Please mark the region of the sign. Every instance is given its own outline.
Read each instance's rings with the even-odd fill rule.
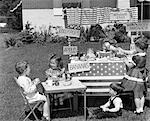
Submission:
[[[114,21],[117,20],[126,20],[124,21],[130,20],[130,13],[128,12],[110,12],[110,20]]]
[[[90,64],[87,62],[78,62],[76,63],[69,63],[68,66],[69,73],[73,73],[86,71],[90,71]]]
[[[78,50],[77,46],[63,46],[63,55],[77,55]]]
[[[130,0],[117,0],[117,8],[121,8],[122,9],[126,8],[130,8]]]
[[[64,29],[60,28],[58,31],[58,33],[60,36],[64,36],[75,37],[79,37],[80,35],[80,30],[68,29]]]
[[[150,31],[150,23],[148,22],[140,22],[136,23],[128,23],[126,27],[126,30],[129,31]]]

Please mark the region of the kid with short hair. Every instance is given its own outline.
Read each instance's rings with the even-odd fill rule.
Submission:
[[[122,115],[122,110],[123,106],[121,98],[120,99],[119,95],[123,90],[123,88],[119,85],[121,84],[115,83],[111,83],[110,86],[110,91],[109,89],[110,97],[108,101],[108,102],[103,105],[101,105],[98,109],[91,111],[90,110],[88,111],[89,117],[90,118],[95,118],[99,119],[106,118],[115,118]]]
[[[30,73],[30,66],[28,62],[26,61],[19,61],[21,62],[17,62],[15,66],[16,71],[19,75],[19,77],[17,79],[17,84],[21,87],[23,88],[25,94],[27,99],[30,102],[28,103],[32,103],[38,101],[42,101],[42,100],[44,101],[43,110],[43,114],[42,121],[48,121],[49,117],[48,119],[48,112],[49,112],[47,100],[45,95],[40,94],[37,90],[36,86],[40,83],[40,80],[37,78],[33,80],[32,81],[29,77]]]

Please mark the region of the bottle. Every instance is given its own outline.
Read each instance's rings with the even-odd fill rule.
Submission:
[[[135,51],[135,47],[134,38],[136,37],[132,36],[131,35],[131,40],[130,49],[131,51]]]
[[[68,71],[65,75],[66,78],[65,81],[64,85],[66,86],[71,84],[71,76],[69,72]]]

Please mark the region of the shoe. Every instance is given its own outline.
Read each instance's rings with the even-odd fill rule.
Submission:
[[[134,111],[134,114],[139,115],[142,113],[140,112]]]
[[[48,121],[48,119],[47,118],[43,116],[41,121]]]
[[[143,108],[140,108],[140,113],[143,113],[144,112]]]

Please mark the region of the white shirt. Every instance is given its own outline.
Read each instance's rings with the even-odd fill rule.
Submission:
[[[114,108],[112,108],[108,111],[112,112],[116,112],[120,110],[122,107],[123,109],[123,104],[121,98],[119,97],[112,97],[111,100],[113,100]],[[110,106],[110,100],[104,105],[102,106],[106,108]],[[112,99],[115,98],[114,100]]]
[[[22,87],[24,89],[24,93],[28,96],[26,97],[32,97],[37,93],[36,89],[36,85],[32,82],[30,78],[25,76],[19,76],[17,80],[18,85]]]

